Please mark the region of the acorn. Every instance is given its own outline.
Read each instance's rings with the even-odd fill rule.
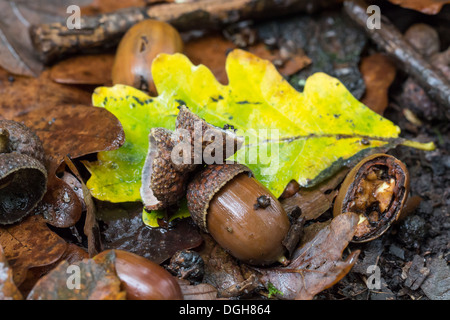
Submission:
[[[338,195],[335,200],[333,211],[334,216],[347,212],[352,212],[357,213],[360,217],[352,242],[359,243],[370,241],[376,239],[386,232],[393,223],[397,221],[408,197],[409,189],[409,173],[404,163],[393,156],[385,154],[374,154],[365,158],[361,161],[348,173],[341,186]]]
[[[44,159],[44,151],[41,142],[35,133],[23,124],[10,120],[0,120],[0,224],[11,224],[21,220],[32,212],[32,211],[42,199],[47,189],[47,171],[43,163]]]
[[[253,265],[269,265],[277,261],[282,262],[286,260],[284,255],[286,250],[282,243],[288,233],[290,226],[289,220],[287,215],[277,199],[267,188],[254,178],[249,168],[240,164],[216,164],[207,166],[190,181],[187,188],[187,200],[188,208],[193,219],[204,232],[210,233],[217,243],[232,255],[243,262]]]
[[[183,51],[183,42],[177,30],[169,24],[162,21],[147,19],[136,24],[127,31],[121,40],[117,48],[116,54],[112,69],[112,80],[113,84],[122,84],[132,86],[141,90],[156,94],[156,90],[151,73],[151,64],[158,54],[163,53],[171,54]]]
[[[136,254],[122,250],[113,249],[115,256],[115,266],[116,272],[126,293],[127,300],[182,300],[183,296],[179,285],[175,277],[162,267],[154,262]],[[94,259],[101,259],[112,250],[106,250],[95,256]]]

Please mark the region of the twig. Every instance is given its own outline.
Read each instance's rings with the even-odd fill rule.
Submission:
[[[381,16],[381,28],[368,29],[366,24],[368,20],[369,16],[366,11],[368,6],[362,1],[344,1],[344,8],[347,14],[358,24],[362,26],[371,39],[396,61],[403,70],[414,78],[443,108],[448,117],[450,113],[450,84],[447,79],[418,53],[404,38],[400,32],[385,16]]]
[[[66,55],[77,53],[92,49],[101,49],[115,47],[123,34],[132,26],[141,20],[149,18],[168,22],[180,31],[196,29],[221,28],[226,25],[249,19],[262,19],[270,17],[276,17],[301,11],[310,11],[336,3],[336,0],[225,0],[201,0],[196,2],[154,4],[147,7],[122,9],[111,13],[81,17],[81,29],[68,29],[65,22],[39,25],[30,28],[30,36],[38,55],[43,62],[49,63]]]

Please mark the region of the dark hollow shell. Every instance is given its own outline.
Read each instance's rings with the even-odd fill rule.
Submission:
[[[374,154],[365,158],[354,167],[347,175],[342,184],[338,195],[335,200],[333,211],[334,216],[347,212],[354,212],[351,207],[358,195],[358,187],[363,179],[365,179],[371,168],[378,167],[388,168],[387,173],[389,177],[395,179],[395,184],[393,190],[393,194],[387,209],[380,213],[379,220],[374,223],[370,223],[370,227],[363,235],[354,237],[352,242],[357,243],[361,243],[373,240],[385,233],[389,228],[398,218],[407,199],[409,191],[409,174],[407,169],[403,162],[390,155],[384,154]],[[370,206],[374,204],[367,203],[367,210],[374,210]],[[363,217],[365,212],[355,212]]]
[[[186,193],[188,209],[194,221],[203,231],[208,232],[207,228],[206,217],[210,201],[219,190],[228,182],[238,175],[238,174],[246,172],[252,174],[249,168],[240,164],[220,164],[218,165],[212,165],[208,166],[197,174],[188,185]]]
[[[142,172],[142,185],[140,191],[142,200],[146,210],[159,210],[176,204],[184,195],[186,188],[186,181],[189,176],[174,169],[171,159],[171,154],[173,146],[171,138],[172,136],[172,131],[162,128],[153,128],[149,136],[149,149]]]
[[[43,198],[47,188],[47,171],[40,161],[25,154],[14,153],[0,153],[0,224],[11,224],[19,221],[29,214]]]

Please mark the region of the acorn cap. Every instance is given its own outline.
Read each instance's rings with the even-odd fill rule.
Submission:
[[[41,142],[39,138],[34,131],[23,124],[12,120],[0,120],[0,136],[4,136],[3,143],[0,141],[0,153],[3,145],[3,148],[7,147],[8,148],[2,152],[15,152],[28,155],[36,159],[42,163],[44,163],[44,150]],[[7,146],[2,144],[5,143],[8,145]]]
[[[219,190],[240,173],[247,173],[252,174],[251,170],[243,164],[216,164],[214,165],[210,165],[196,175],[188,185],[187,190],[187,203],[188,209],[194,221],[203,231],[208,232],[207,228],[206,217],[210,202]]]
[[[176,120],[176,128],[174,136],[174,145],[183,142],[183,135],[180,133],[182,129],[187,133],[189,133],[191,141],[191,156],[192,158],[190,164],[174,164],[175,168],[180,171],[190,170],[191,171],[199,166],[193,163],[199,163],[199,161],[195,161],[195,157],[199,157],[204,163],[204,152],[206,148],[214,142],[214,140],[206,141],[202,139],[210,139],[214,137],[222,136],[222,145],[217,145],[217,150],[223,150],[222,157],[218,160],[222,163],[228,158],[232,156],[235,152],[241,148],[244,141],[243,137],[236,135],[235,131],[231,129],[226,129],[214,126],[208,123],[190,110],[189,108],[184,105],[179,107],[180,110]],[[194,141],[201,145],[201,150],[194,149]],[[196,152],[203,152],[199,155],[194,153]],[[206,133],[210,137],[205,137]]]
[[[10,153],[0,153],[0,224],[11,224],[19,221],[30,213],[42,199],[47,189],[47,171],[41,162],[29,155],[14,152]]]
[[[164,128],[152,128],[149,137],[149,149],[142,172],[142,183],[140,192],[143,203],[146,210],[157,210],[166,208],[177,203],[184,194],[186,186],[187,175],[174,169],[171,159],[171,155],[173,144],[171,139],[172,135],[171,131]]]

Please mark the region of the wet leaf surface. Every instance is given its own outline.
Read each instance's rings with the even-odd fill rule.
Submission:
[[[42,216],[36,215],[28,217],[26,220],[14,225],[5,227],[0,227],[0,244],[3,248],[5,257],[8,261],[13,271],[14,282],[19,286],[25,280],[28,268],[48,265],[57,261],[65,252],[68,243],[48,228]]]
[[[199,246],[203,240],[197,228],[190,219],[184,219],[176,222],[169,229],[159,228],[151,228],[145,225],[142,220],[142,206],[139,206],[134,212],[124,212],[122,218],[106,221],[106,228],[103,234],[105,238],[104,244],[106,249],[119,249],[132,252],[159,264],[167,260],[178,250],[195,248]]]
[[[13,279],[13,272],[9,265],[7,260],[4,254],[2,248],[0,244],[0,300],[21,300],[23,299],[22,295],[19,290],[16,286]]]

